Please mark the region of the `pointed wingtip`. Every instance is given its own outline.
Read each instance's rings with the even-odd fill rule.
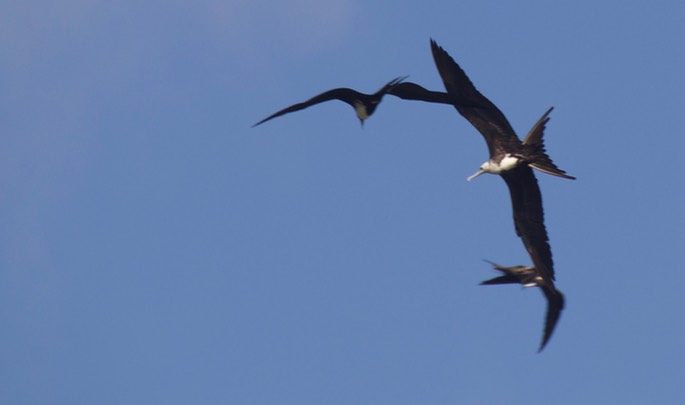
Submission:
[[[554,287],[549,288],[541,287],[544,294],[548,302],[547,307],[543,336],[538,352],[539,354],[544,349],[551,338],[553,333],[560,318],[561,312],[565,306],[565,299],[562,293]]]
[[[430,44],[432,52],[434,55],[438,52],[442,51],[442,49],[435,40],[431,38],[430,40]]]
[[[542,352],[546,346],[549,341],[551,337],[551,335],[544,335],[543,338],[537,351],[538,354]]]
[[[268,121],[273,118],[274,118],[273,114],[272,116],[267,117],[252,125],[251,128],[253,128],[262,124],[267,121]]]
[[[444,52],[444,51],[440,45],[432,38],[430,38],[430,44],[432,52],[434,56],[434,59],[437,53],[441,51]]]

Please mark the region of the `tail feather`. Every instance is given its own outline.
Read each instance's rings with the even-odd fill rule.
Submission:
[[[547,122],[550,120],[549,115],[555,107],[550,107],[536,123],[531,129],[523,141],[523,145],[530,145],[543,144],[543,137]]]
[[[575,180],[575,177],[567,175],[565,171],[557,167],[546,153],[543,138],[546,125],[549,120],[549,115],[553,109],[551,106],[536,123],[531,129],[523,141],[523,145],[535,154],[535,159],[529,163],[529,166],[544,173],[568,179]]]
[[[576,178],[567,174],[564,170],[560,169],[553,163],[549,157],[545,155],[549,161],[543,162],[538,161],[529,164],[529,166],[544,173],[564,178],[566,179],[575,180]]]

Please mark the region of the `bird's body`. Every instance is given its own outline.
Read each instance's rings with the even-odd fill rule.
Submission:
[[[555,165],[545,152],[543,140],[545,126],[549,119],[550,108],[537,122],[522,142],[518,137],[502,112],[488,99],[479,92],[458,64],[435,41],[431,40],[431,48],[436,65],[452,103],[459,113],[471,123],[483,136],[489,149],[490,157],[469,180],[485,173],[498,174],[503,178],[509,188],[512,201],[515,227],[517,235],[521,237],[535,267],[545,283],[554,285],[554,274],[551,250],[544,222],[541,193],[532,169],[565,178],[574,179]]]
[[[503,275],[498,277],[481,282],[481,285],[516,284],[520,284],[526,287],[539,287],[543,293],[547,301],[547,307],[543,337],[538,351],[542,351],[548,342],[560,317],[561,312],[564,308],[565,302],[563,295],[552,285],[546,284],[542,278],[533,266],[516,266],[506,267],[486,260],[495,269],[503,273]]]
[[[372,115],[385,94],[386,94],[389,88],[401,82],[405,78],[396,78],[389,82],[375,93],[371,94],[365,94],[349,88],[338,88],[327,91],[316,96],[304,102],[292,105],[273,114],[253,125],[253,127],[261,124],[272,119],[289,113],[299,111],[320,103],[332,100],[339,100],[348,104],[354,108],[356,114],[362,125],[366,119]]]
[[[484,173],[498,174],[503,178],[509,189],[512,202],[515,229],[531,258],[533,266],[529,268],[522,267],[499,269],[507,273],[503,278],[493,279],[508,283],[513,282],[536,285],[541,288],[549,303],[541,351],[551,335],[564,303],[563,295],[556,289],[551,248],[544,222],[544,216],[541,193],[533,169],[568,179],[575,179],[556,166],[545,152],[543,137],[545,128],[551,108],[540,118],[522,142],[518,137],[502,112],[488,99],[479,92],[458,64],[435,41],[431,40],[431,46],[433,57],[448,94],[455,108],[465,118],[479,131],[486,141],[490,156],[475,174],[467,178],[470,180]]]

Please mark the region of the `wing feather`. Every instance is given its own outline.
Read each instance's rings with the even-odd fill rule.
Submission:
[[[553,286],[554,276],[552,254],[544,221],[541,192],[536,178],[531,168],[525,164],[500,174],[505,181],[510,191],[512,203],[514,222],[517,234],[522,240],[537,270],[545,283]]]
[[[434,103],[448,104],[452,104],[452,99],[448,93],[432,91],[412,82],[403,82],[394,85],[387,89],[387,94],[393,95],[402,99],[422,101]]]
[[[343,101],[354,107],[352,100],[356,98],[364,97],[364,95],[352,89],[346,88],[337,88],[325,92],[313,97],[305,102],[298,103],[283,109],[269,116],[255,124],[252,126],[254,127],[272,119],[289,113],[299,111],[307,108],[313,105],[324,102],[336,99]]]
[[[431,47],[435,63],[448,93],[452,98],[452,103],[460,114],[465,118],[480,132],[487,142],[491,156],[502,153],[504,148],[512,144],[520,144],[518,137],[503,113],[488,99],[478,91],[465,73],[450,55],[433,40],[431,40]]]
[[[565,300],[563,295],[556,288],[548,286],[541,286],[542,291],[548,301],[542,342],[539,348],[538,352],[542,351],[551,337],[565,305]]]

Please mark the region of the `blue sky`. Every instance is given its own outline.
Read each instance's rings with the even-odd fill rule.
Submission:
[[[80,2],[1,2],[0,27],[0,356],[0,402],[10,404],[228,404],[475,404],[682,403],[685,351],[684,298],[685,189],[682,177],[685,50],[685,6],[678,2],[577,1],[572,3],[467,1],[406,4],[344,0],[160,2]],[[333,101],[250,128],[268,114],[331,88],[344,86],[371,93],[398,75],[438,91],[443,89],[429,51],[431,36],[460,63],[480,91],[501,108],[521,137],[550,105],[556,107],[547,128],[547,150],[558,165],[579,179],[574,182],[539,174],[559,289],[567,296],[567,307],[546,350],[537,355],[546,303],[539,291],[511,286],[481,287],[477,283],[495,275],[483,258],[509,265],[530,263],[514,231],[507,188],[496,175],[465,182],[488,156],[482,137],[451,107],[386,98],[362,130],[350,107]]]

